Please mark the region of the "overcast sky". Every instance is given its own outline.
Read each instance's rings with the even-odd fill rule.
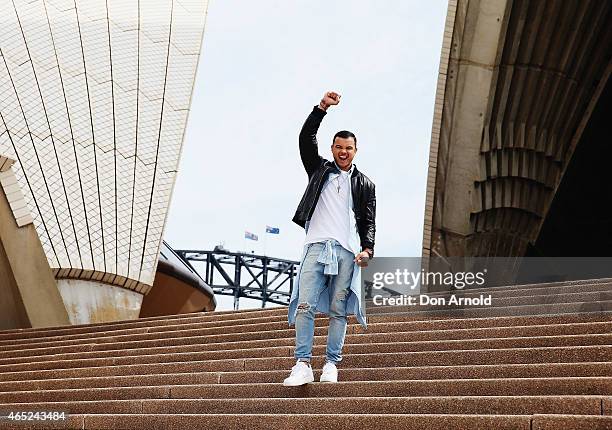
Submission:
[[[336,90],[343,96],[340,105],[329,109],[318,134],[320,155],[331,160],[331,139],[336,130],[352,130],[358,138],[358,151],[354,161],[358,168],[375,182],[377,194],[377,231],[375,248],[377,256],[420,256],[429,145],[438,67],[447,2],[412,0],[290,0],[211,0],[182,155],[164,237],[174,249],[210,249],[222,242],[229,250],[254,250],[272,256],[299,260],[305,231],[290,221],[308,182],[299,157],[298,134],[304,120],[326,90]],[[280,227],[280,235],[265,235],[265,225]],[[260,241],[245,241],[244,230],[257,234]]]

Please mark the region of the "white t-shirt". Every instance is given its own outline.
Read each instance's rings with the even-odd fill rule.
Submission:
[[[342,247],[354,253],[359,251],[350,248],[350,235],[354,227],[355,221],[354,216],[349,216],[353,212],[349,207],[349,197],[353,167],[348,171],[340,170],[340,174],[334,173],[330,173],[325,183],[309,224],[308,230],[306,234],[305,244],[319,242],[331,239],[335,239],[340,243]]]

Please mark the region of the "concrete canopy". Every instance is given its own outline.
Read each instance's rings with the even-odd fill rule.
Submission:
[[[432,132],[424,225],[423,256],[520,256],[536,241],[553,199],[585,127],[610,75],[612,44],[612,3],[595,1],[551,1],[543,2],[492,0],[451,0],[449,4]]]

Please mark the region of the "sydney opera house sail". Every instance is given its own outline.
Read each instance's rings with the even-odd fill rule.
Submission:
[[[14,160],[11,170],[23,195],[24,207],[12,206],[15,217],[23,221],[30,214],[55,277],[99,281],[147,294],[153,282],[167,212],[178,165],[206,17],[207,2],[202,0],[44,0],[38,1],[0,0],[0,156]]]

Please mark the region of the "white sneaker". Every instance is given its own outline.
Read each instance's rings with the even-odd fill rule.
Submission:
[[[320,377],[320,382],[324,382],[335,383],[337,382],[338,374],[337,368],[336,368],[335,364],[327,361],[322,370],[322,373]]]
[[[302,361],[297,361],[295,365],[292,368],[290,376],[285,379],[283,383],[284,386],[300,386],[309,383],[314,382],[314,376],[311,367],[306,363]]]

